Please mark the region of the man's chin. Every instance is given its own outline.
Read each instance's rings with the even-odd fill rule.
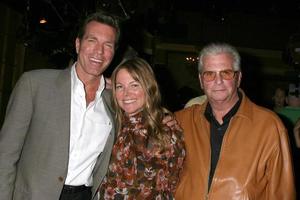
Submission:
[[[227,97],[222,97],[219,96],[215,97],[207,98],[210,99],[211,101],[218,102],[222,102],[226,101]]]

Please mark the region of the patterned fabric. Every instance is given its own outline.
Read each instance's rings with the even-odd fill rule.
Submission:
[[[99,189],[100,199],[105,199],[132,200],[139,199],[148,200],[173,199],[173,195],[175,191],[178,180],[179,174],[182,168],[185,155],[185,151],[182,133],[178,131],[173,131],[165,126],[164,130],[167,137],[167,145],[163,146],[159,145],[151,136],[150,138],[146,129],[145,129],[143,120],[140,113],[134,116],[126,117],[123,121],[123,126],[114,146],[108,172],[102,184]]]

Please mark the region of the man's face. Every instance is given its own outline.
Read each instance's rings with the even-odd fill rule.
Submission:
[[[288,106],[293,107],[300,107],[300,97],[298,96],[292,95],[288,95],[286,99],[286,102]]]
[[[273,96],[275,106],[278,107],[283,107],[284,105],[286,96],[285,95],[285,91],[283,89],[277,88],[279,89],[276,89],[274,97]]]
[[[203,69],[199,77],[201,87],[204,91],[208,98],[211,103],[226,103],[235,101],[238,97],[237,92],[237,88],[239,87],[241,78],[241,72],[233,72],[233,60],[231,55],[226,53],[220,53],[222,54],[204,56],[203,61]],[[212,73],[216,72],[214,80],[207,80],[203,77],[203,73],[208,72]]]
[[[84,35],[81,40],[78,37],[76,40],[76,50],[78,57],[76,66],[77,74],[81,80],[90,80],[95,78],[99,78],[105,70],[109,65],[113,58],[115,50],[116,31],[113,27],[94,21],[92,21],[87,24]]]

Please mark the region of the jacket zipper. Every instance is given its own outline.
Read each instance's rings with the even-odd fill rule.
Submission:
[[[208,170],[209,168],[207,176],[206,192],[205,196],[205,200],[208,200],[209,194],[209,189],[208,185],[209,181],[209,176],[211,168],[211,146],[210,149],[210,153],[209,157],[210,159],[209,166]]]
[[[213,180],[216,174],[221,156],[222,155],[223,147],[226,144],[224,143],[223,142],[227,137],[228,133],[227,135],[229,128],[230,130],[230,126],[232,121],[234,117],[234,115],[230,120],[228,126],[226,130],[222,141],[219,157],[215,170],[214,175],[212,178],[211,185],[210,184],[210,189],[212,188],[213,184]],[[210,150],[210,160],[208,174],[207,182],[208,184],[209,177],[210,172],[211,168],[211,147]],[[207,192],[205,196],[205,200],[208,200],[209,198],[209,192],[208,185],[207,183]]]

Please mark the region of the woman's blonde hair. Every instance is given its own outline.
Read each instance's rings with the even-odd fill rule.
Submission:
[[[122,120],[124,115],[124,111],[120,107],[116,99],[116,77],[118,73],[121,69],[127,70],[134,80],[140,83],[145,93],[145,103],[144,107],[142,111],[142,116],[145,122],[145,126],[148,131],[149,135],[163,142],[164,140],[162,123],[161,123],[165,113],[171,114],[161,106],[161,96],[157,82],[153,71],[150,65],[143,59],[137,57],[127,60],[126,60],[116,67],[112,74],[112,86],[113,106],[116,112],[117,130],[119,134],[122,124]]]

